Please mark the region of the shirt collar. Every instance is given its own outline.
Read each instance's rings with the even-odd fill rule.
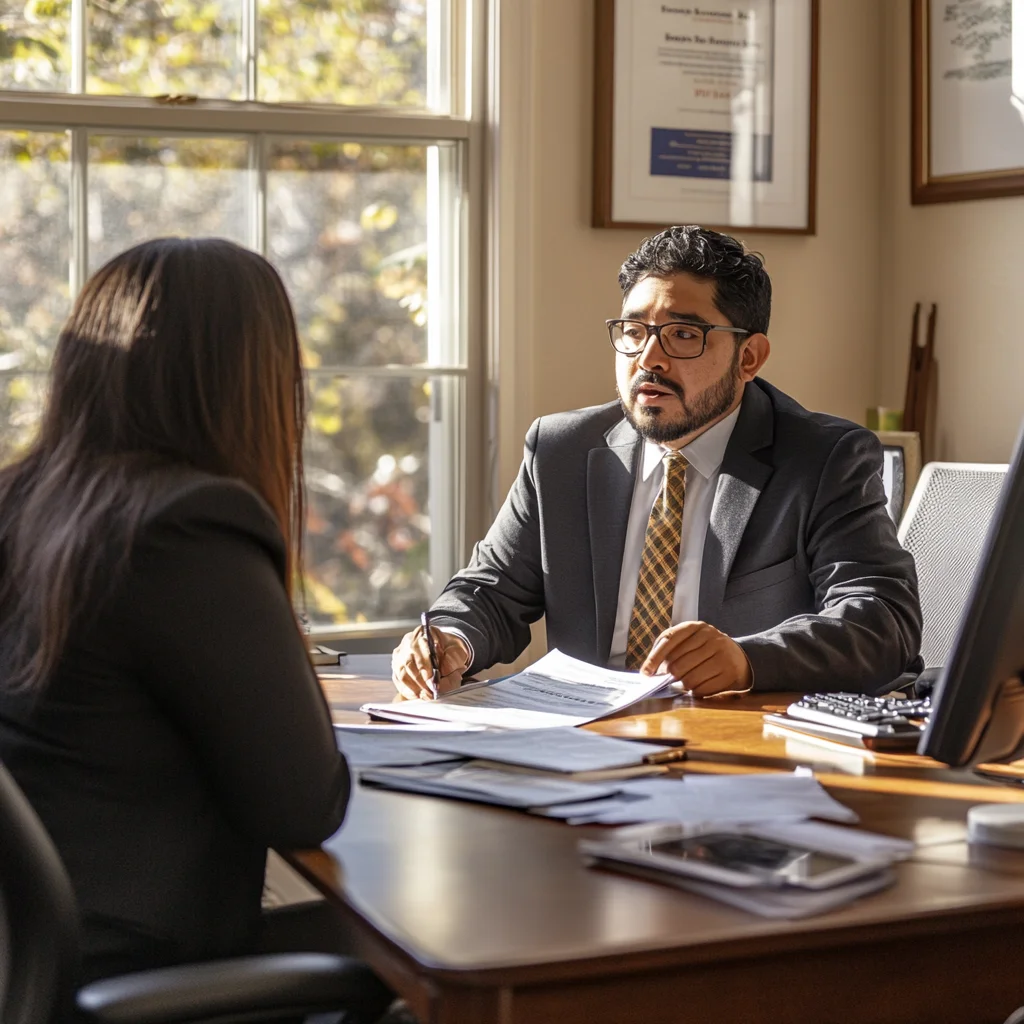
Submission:
[[[700,435],[680,450],[690,465],[706,479],[718,470],[724,459],[724,455],[738,418],[740,405],[730,414]],[[660,444],[647,440],[644,444],[643,462],[641,471],[643,480],[647,480],[660,464],[667,448]]]

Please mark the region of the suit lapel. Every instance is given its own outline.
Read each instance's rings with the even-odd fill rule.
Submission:
[[[701,620],[712,623],[718,620],[724,598],[725,586],[743,535],[757,502],[773,471],[771,464],[755,456],[754,452],[770,446],[773,440],[774,417],[770,400],[756,383],[747,383],[740,413],[725,453],[713,503],[702,559],[698,614]]]
[[[595,601],[597,657],[598,664],[607,664],[615,622],[621,565],[641,441],[626,420],[621,420],[606,433],[607,446],[591,449],[588,454],[587,479],[587,502]]]

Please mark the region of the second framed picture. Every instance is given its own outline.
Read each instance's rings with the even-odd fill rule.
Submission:
[[[815,229],[818,0],[596,0],[594,226],[652,229],[680,223],[697,223],[731,229],[813,234]]]
[[[1024,194],[1024,63],[1019,59],[1024,49],[1024,2],[1020,0],[912,0],[912,204],[923,204]]]

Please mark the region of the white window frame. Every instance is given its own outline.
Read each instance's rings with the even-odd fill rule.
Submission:
[[[427,87],[429,112],[374,108],[191,99],[186,103],[127,96],[85,94],[86,0],[72,0],[72,67],[69,93],[0,91],[0,130],[69,131],[71,140],[70,219],[71,223],[70,286],[72,302],[88,274],[87,187],[88,138],[91,133],[178,136],[246,137],[251,140],[249,245],[266,255],[266,182],[264,154],[267,137],[409,144],[448,144],[452,165],[442,171],[439,149],[428,150],[428,195],[452,197],[451,203],[428,202],[429,292],[432,315],[427,328],[427,362],[417,365],[356,366],[335,363],[308,372],[355,379],[369,376],[432,379],[436,402],[443,402],[448,416],[434,415],[429,428],[430,567],[434,596],[468,556],[468,537],[479,536],[486,503],[484,463],[486,446],[483,392],[490,354],[483,343],[484,301],[484,145],[488,92],[488,13],[497,0],[428,0],[429,45],[441,53]],[[397,620],[316,629],[322,638],[391,637],[412,627],[413,621]],[[246,50],[246,96],[256,96],[257,0],[245,0],[242,35]],[[447,189],[437,186],[441,173],[454,175],[454,185]]]

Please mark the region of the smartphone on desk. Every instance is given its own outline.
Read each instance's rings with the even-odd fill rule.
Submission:
[[[827,889],[879,871],[886,863],[822,851],[758,835],[756,830],[736,827],[721,827],[695,831],[679,825],[657,825],[625,830],[611,840],[581,841],[580,846],[584,853],[604,862],[632,864],[650,869],[694,877],[734,887],[795,887],[813,890]]]

